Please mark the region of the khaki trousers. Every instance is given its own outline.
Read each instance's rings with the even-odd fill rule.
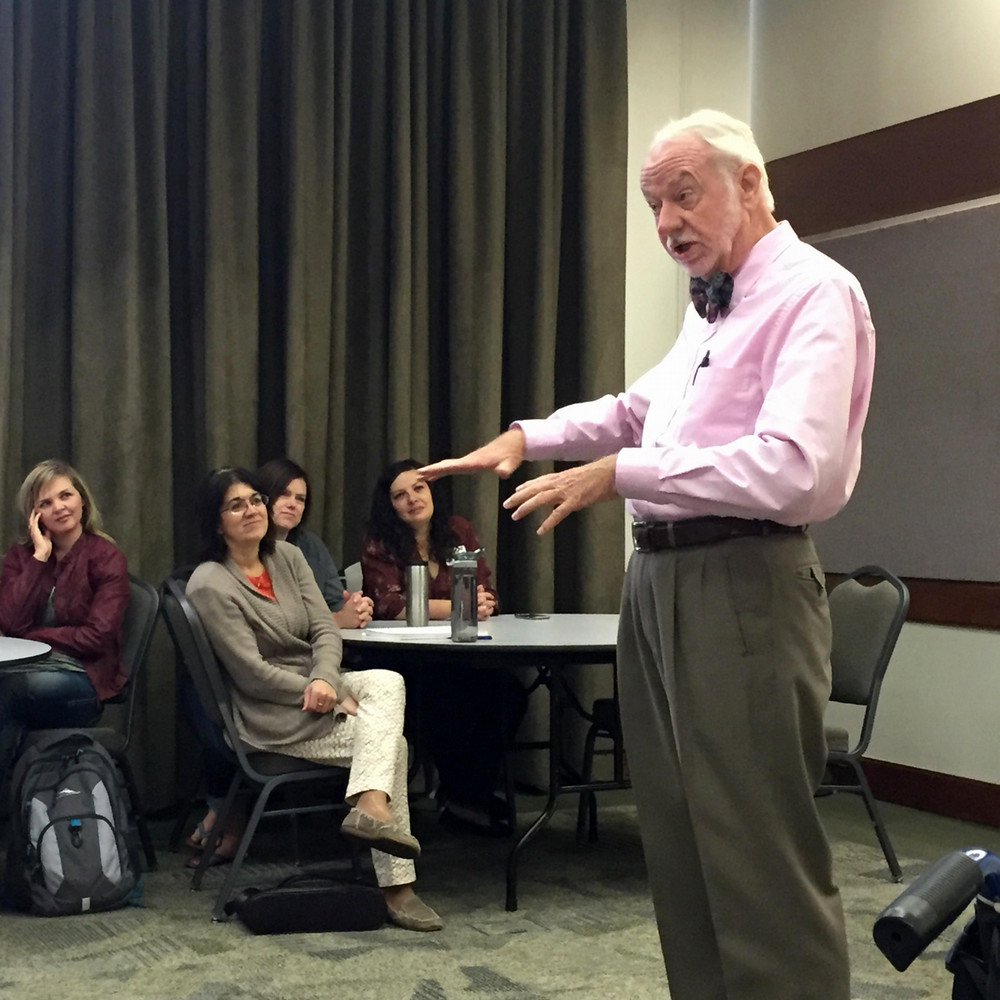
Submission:
[[[344,690],[352,693],[358,703],[357,716],[329,714],[330,726],[327,735],[282,746],[280,752],[319,763],[349,767],[350,771],[345,801],[353,806],[363,792],[371,789],[387,793],[393,822],[406,832],[410,832],[407,785],[407,745],[403,735],[405,707],[405,688],[402,676],[396,672],[382,669],[351,671],[344,676]],[[410,884],[416,880],[414,861],[372,850],[373,865],[379,887]]]
[[[829,693],[830,622],[823,577],[813,545],[806,536],[778,535],[633,556],[626,575],[618,647],[623,727],[671,1000],[848,1000],[850,993],[846,936],[839,892],[833,882],[831,853],[812,798],[827,760],[823,716]]]

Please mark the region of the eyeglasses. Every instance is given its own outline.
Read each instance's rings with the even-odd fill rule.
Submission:
[[[247,497],[237,497],[230,501],[221,508],[221,512],[235,515],[244,513],[250,507],[257,507],[263,505],[267,505],[269,499],[266,495],[256,492]]]

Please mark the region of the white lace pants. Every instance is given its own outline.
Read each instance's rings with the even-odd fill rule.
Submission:
[[[282,753],[320,763],[350,767],[346,801],[353,806],[362,792],[370,790],[382,791],[387,794],[393,819],[400,829],[410,832],[407,792],[407,746],[403,734],[405,687],[401,675],[393,671],[374,669],[350,672],[343,679],[358,703],[357,716],[337,716],[326,736],[280,747]],[[372,856],[378,884],[382,886],[404,885],[415,881],[414,862],[373,850]]]

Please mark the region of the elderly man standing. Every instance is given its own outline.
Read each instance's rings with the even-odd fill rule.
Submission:
[[[636,549],[624,581],[618,656],[624,733],[672,1000],[848,1000],[849,972],[842,906],[832,875],[831,853],[812,798],[826,762],[823,716],[829,693],[830,626],[824,577],[805,525],[831,517],[846,503],[857,478],[873,368],[874,332],[862,288],[849,272],[799,239],[787,223],[776,223],[762,155],[746,125],[720,112],[700,111],[666,126],[655,136],[640,178],[664,250],[691,276],[692,302],[675,345],[662,362],[620,395],[565,407],[544,420],[526,420],[466,457],[427,467],[428,477],[487,468],[507,477],[525,459],[594,460],[588,464],[526,482],[504,503],[518,520],[539,507],[552,508],[538,532],[547,532],[573,511],[622,494],[628,501]]]

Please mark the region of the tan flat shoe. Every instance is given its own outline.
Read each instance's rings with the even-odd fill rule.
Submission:
[[[353,807],[341,825],[341,832],[347,836],[365,842],[372,848],[403,859],[414,859],[420,856],[421,850],[420,845],[416,838],[401,829],[394,823],[379,820]]]
[[[443,921],[435,911],[420,900],[416,895],[408,899],[398,910],[387,905],[387,910],[390,922],[402,928],[409,930],[427,932],[443,929]]]

